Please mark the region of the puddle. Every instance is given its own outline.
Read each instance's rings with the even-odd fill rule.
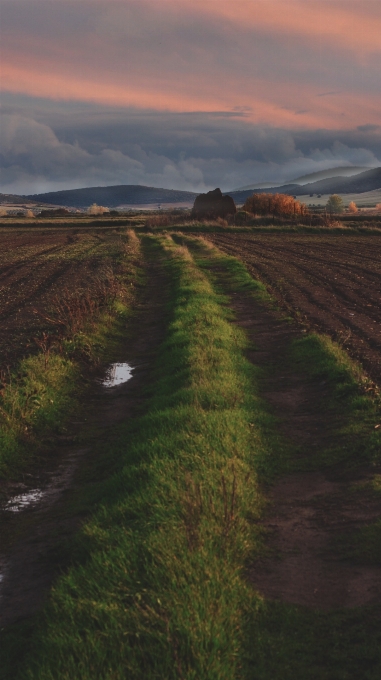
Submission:
[[[21,495],[13,496],[6,504],[4,509],[11,512],[19,512],[37,503],[41,499],[44,493],[41,489],[35,489]]]
[[[126,382],[132,377],[132,372],[133,368],[127,363],[113,363],[108,369],[106,374],[106,378],[102,381],[102,385],[108,388],[116,386]]]

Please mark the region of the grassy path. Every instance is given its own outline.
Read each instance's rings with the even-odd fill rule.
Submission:
[[[35,680],[145,679],[241,680],[377,680],[380,676],[380,584],[379,524],[375,521],[381,497],[377,468],[380,443],[377,406],[360,391],[353,365],[331,345],[317,336],[302,337],[287,321],[279,319],[263,285],[253,280],[238,260],[223,255],[204,241],[175,235],[143,238],[147,255],[168,281],[167,328],[143,403],[129,414],[118,400],[112,437],[104,435],[99,444],[102,478],[98,477],[91,518],[86,521],[70,549],[72,564],[55,584],[45,611],[38,617],[25,658],[0,677]],[[369,599],[348,603],[326,573],[349,579],[344,561],[355,569],[374,569]],[[350,517],[343,533],[338,521],[359,503],[371,506],[371,513]],[[1,636],[18,650],[22,636],[16,629],[13,637]],[[329,598],[322,591],[320,606],[313,591],[329,582]],[[142,337],[151,331],[148,315]],[[106,407],[110,424],[116,409]],[[329,564],[322,572],[311,567]]]
[[[251,669],[249,677],[267,680],[274,678],[338,678],[379,678],[381,671],[380,635],[381,609],[381,551],[380,439],[377,427],[380,416],[379,405],[367,397],[359,386],[360,372],[341,351],[326,339],[318,336],[306,336],[263,303],[264,294],[255,285],[240,262],[223,254],[203,240],[185,239],[203,269],[220,289],[229,292],[238,325],[244,328],[252,345],[247,357],[263,372],[259,391],[271,406],[280,431],[288,443],[289,456],[279,456],[274,449],[276,477],[269,485],[275,467],[266,465],[259,472],[270,502],[261,524],[267,535],[267,551],[247,569],[248,579],[264,599],[251,620]]]
[[[261,439],[261,427],[271,422],[252,390],[256,372],[243,355],[246,344],[244,333],[232,325],[222,297],[214,291],[185,248],[177,247],[170,238],[151,239],[148,246],[171,280],[170,323],[162,345],[146,414],[119,427],[117,439],[105,445],[105,456],[111,456],[117,471],[103,486],[102,505],[78,536],[76,564],[58,581],[37,633],[32,639],[29,657],[20,665],[19,678],[182,678],[229,679],[242,676],[244,663],[242,651],[245,620],[256,600],[242,576],[244,563],[258,548],[257,530],[253,521],[259,514],[261,503],[253,460],[264,456],[267,450]]]

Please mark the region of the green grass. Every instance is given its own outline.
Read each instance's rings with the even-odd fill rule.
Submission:
[[[73,362],[59,355],[52,355],[47,362],[43,355],[25,358],[19,365],[17,374],[13,375],[2,391],[0,410],[0,476],[4,477],[22,467],[22,463],[31,456],[28,449],[36,449],[35,437],[39,432],[55,430],[64,417],[73,406],[73,385],[78,377],[78,369]]]
[[[379,462],[381,447],[381,430],[374,427],[380,422],[380,401],[378,396],[370,396],[369,389],[373,384],[365,375],[359,364],[352,360],[339,345],[326,336],[313,333],[292,342],[288,359],[296,371],[302,372],[314,380],[315,384],[325,385],[328,393],[321,397],[316,407],[326,414],[328,426],[330,428],[331,442],[325,449],[300,465],[309,468],[320,468],[339,464],[347,468]]]
[[[260,603],[257,611],[248,625],[247,635],[252,637],[248,653],[248,679],[253,680],[379,680],[381,669],[380,651],[381,639],[381,613],[379,607],[368,608],[366,607],[326,612],[285,603],[268,601]]]
[[[214,267],[218,270],[213,282],[218,283],[219,278],[224,277],[230,291],[253,294],[257,300],[258,299],[265,303],[272,304],[274,303],[273,299],[268,292],[264,283],[252,278],[245,266],[238,258],[224,254],[208,240],[202,237],[191,237],[187,236],[180,231],[173,235],[176,242],[182,243],[190,247],[195,256],[198,265],[207,271]]]
[[[291,370],[302,374],[313,381],[315,385],[327,385],[328,395],[321,396],[316,408],[327,415],[327,426],[330,430],[332,443],[317,455],[303,461],[299,457],[293,468],[318,468],[339,464],[355,467],[366,462],[372,463],[380,460],[381,442],[381,428],[374,429],[380,422],[380,414],[381,400],[371,380],[367,377],[359,364],[350,358],[348,354],[335,342],[325,335],[314,333],[295,339],[290,345],[288,353],[288,360]],[[279,313],[279,309],[263,283],[252,278],[245,266],[239,259],[224,254],[210,242],[202,238],[193,238],[179,234],[174,237],[179,241],[188,244],[198,256],[197,262],[209,275],[216,284],[221,283],[225,289],[253,295],[256,299]],[[277,465],[279,472],[283,471],[279,459]],[[286,316],[282,321],[291,322]]]
[[[217,294],[184,248],[176,247],[169,238],[151,239],[151,248],[156,248],[156,257],[163,257],[172,283],[172,320],[160,352],[152,395],[146,415],[121,428],[119,441],[111,447],[123,465],[116,475],[104,484],[103,506],[84,527],[77,541],[77,564],[57,582],[38,635],[30,642],[33,648],[19,675],[30,679],[167,678],[231,680],[243,675],[243,629],[250,609],[255,608],[255,596],[243,577],[245,561],[259,549],[261,541],[253,521],[258,517],[262,502],[255,473],[255,461],[266,453],[255,418],[261,418],[261,404],[253,391],[254,370],[243,355],[247,340],[241,330],[232,325],[222,296]]]
[[[246,677],[255,680],[377,680],[381,673],[380,645],[381,641],[381,608],[376,606],[326,612],[299,606],[258,599],[247,617],[245,659]],[[328,466],[342,470],[379,462],[381,447],[380,431],[374,427],[380,422],[380,405],[378,395],[370,392],[372,385],[359,366],[335,343],[326,337],[312,334],[291,342],[288,355],[289,364],[292,370],[301,373],[315,385],[324,383],[328,395],[316,405],[317,409],[327,415],[327,427],[331,435],[331,442],[310,460],[300,458],[297,447],[290,447],[286,459],[279,456],[272,440],[272,454],[276,462],[274,473],[312,469],[323,469]],[[267,306],[274,306],[272,300],[263,293],[261,282],[253,281],[242,263],[223,254],[202,239],[192,239],[177,234],[176,239],[188,244],[196,255],[198,263],[220,289],[248,293]],[[380,565],[380,522],[378,521],[347,536],[336,536],[335,550],[339,558],[363,564]],[[376,474],[371,483],[373,493],[380,493],[380,481]],[[268,466],[259,479],[269,479]],[[292,463],[290,453],[296,455]]]
[[[378,680],[380,673],[381,613],[378,608],[326,612],[267,601],[257,595],[245,580],[245,565],[263,551],[264,541],[256,523],[264,507],[258,480],[269,480],[289,465],[289,449],[275,431],[276,423],[257,394],[261,372],[244,358],[249,341],[236,325],[218,281],[231,290],[252,294],[266,304],[273,304],[262,283],[253,281],[242,263],[201,242],[193,243],[196,262],[185,247],[165,236],[144,238],[151,255],[161,261],[171,282],[170,325],[160,350],[146,411],[142,416],[120,427],[117,440],[105,446],[103,456],[117,472],[98,488],[101,506],[81,530],[72,549],[73,565],[54,585],[49,604],[36,627],[15,628],[3,633],[3,677],[21,680],[165,679],[210,680]],[[291,345],[289,359],[295,369],[306,372],[313,381],[329,381],[330,402],[323,406],[337,416],[339,447],[335,445],[326,461],[322,456],[319,465],[349,460],[373,460],[380,443],[373,421],[377,416],[377,403],[364,393],[366,386],[358,369],[339,348],[326,339],[310,335]],[[344,440],[356,442],[342,457],[340,448]],[[21,658],[20,644],[24,645],[27,657]],[[374,480],[376,494],[380,480]]]

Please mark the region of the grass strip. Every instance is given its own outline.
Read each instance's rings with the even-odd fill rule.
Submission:
[[[380,646],[381,642],[381,611],[378,605],[330,611],[325,611],[262,599],[258,600],[249,617],[246,638],[253,643],[247,647],[248,676],[254,680],[350,680],[378,680],[381,672]],[[352,360],[345,351],[328,337],[316,334],[310,334],[291,342],[288,359],[293,370],[302,373],[318,385],[322,383],[326,386],[324,402],[317,404],[317,408],[325,410],[332,435],[330,444],[311,460],[296,458],[293,470],[320,469],[329,466],[342,471],[367,465],[371,473],[373,463],[379,464],[381,447],[380,424],[380,402],[377,387],[364,373],[360,365]],[[176,239],[189,245],[204,271],[209,271],[214,281],[222,283],[225,290],[248,291],[258,299],[257,282],[250,284],[247,277],[251,278],[242,262],[222,253],[210,243],[200,238],[189,239],[179,235]],[[343,558],[359,564],[380,565],[380,520],[340,538],[336,549]],[[371,494],[380,494],[380,475],[376,474],[365,483],[362,496],[361,484],[356,484],[347,492],[362,503]],[[277,472],[283,472],[280,465]]]
[[[253,393],[253,366],[242,356],[247,342],[243,332],[230,323],[230,313],[223,304],[226,299],[216,292],[185,249],[166,237],[148,239],[158,258],[163,256],[172,282],[172,320],[160,351],[152,397],[145,415],[121,428],[120,439],[114,444],[122,464],[119,473],[105,483],[103,506],[83,529],[77,541],[77,563],[57,583],[31,654],[20,676],[36,680],[112,678],[227,680],[244,676],[243,631],[249,610],[255,609],[257,600],[243,578],[244,564],[261,543],[252,520],[258,517],[262,503],[256,480],[255,461],[265,452],[260,433],[261,403]]]
[[[137,278],[140,243],[134,232],[129,231],[125,242],[119,242],[117,249],[112,241],[114,261],[118,266],[118,278],[113,273],[110,266],[110,252],[106,251],[103,256],[107,264],[105,275],[112,280],[98,281],[102,296],[101,306],[84,305],[81,296],[77,294],[64,300],[61,307],[61,317],[56,313],[57,321],[65,328],[61,335],[43,333],[36,341],[41,348],[40,352],[22,359],[13,371],[1,376],[0,403],[0,478],[15,477],[44,450],[44,439],[60,432],[69,414],[78,407],[78,399],[83,389],[80,384],[84,372],[101,361],[120,338],[132,298],[131,290],[132,281]],[[111,296],[108,289],[111,285],[113,289]]]
[[[332,434],[332,444],[320,453],[303,462],[299,458],[298,467],[315,468],[339,464],[344,464],[348,467],[361,465],[367,462],[375,463],[380,461],[381,441],[381,403],[379,389],[365,373],[359,363],[355,361],[335,342],[325,334],[309,333],[301,337],[293,340],[290,345],[288,360],[292,370],[305,375],[318,384],[326,385],[328,393],[317,406],[327,414]],[[262,282],[252,278],[245,266],[238,258],[224,254],[208,240],[201,237],[190,237],[179,234],[174,238],[190,246],[191,250],[198,254],[197,262],[205,271],[210,270],[216,272],[215,280],[220,279],[229,290],[253,295],[256,299],[280,312],[275,302]]]
[[[380,462],[381,442],[381,402],[377,386],[366,375],[360,365],[349,357],[347,353],[335,342],[323,334],[312,333],[293,341],[290,348],[289,359],[295,370],[310,376],[316,384],[325,385],[327,393],[317,406],[325,412],[330,423],[331,435],[331,442],[311,460],[304,460],[304,467],[308,469],[339,465],[346,469],[353,468],[366,464],[376,464]]]

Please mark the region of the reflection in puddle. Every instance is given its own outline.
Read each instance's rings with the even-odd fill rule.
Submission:
[[[132,367],[127,363],[114,363],[108,368],[107,372],[106,377],[102,382],[104,387],[113,387],[126,382],[132,377]]]
[[[43,495],[43,491],[39,489],[35,489],[23,494],[14,496],[7,502],[4,509],[13,512],[19,512],[36,503],[41,499]]]

